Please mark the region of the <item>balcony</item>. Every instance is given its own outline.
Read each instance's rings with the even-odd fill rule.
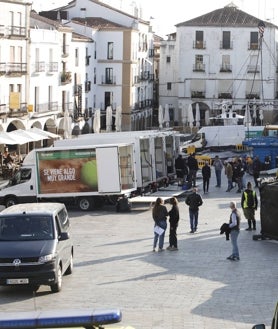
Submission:
[[[193,48],[196,49],[206,49],[206,42],[204,41],[196,40],[198,41],[193,41]]]
[[[20,108],[18,109],[10,109],[8,113],[8,117],[20,117],[24,116],[28,114],[27,105],[27,103],[20,103]]]
[[[8,104],[0,104],[0,117],[5,116],[6,116],[7,112],[8,112],[7,105]]]
[[[45,72],[45,62],[35,62],[34,67],[34,72],[37,73]]]
[[[67,72],[65,71],[61,73],[61,84],[63,85],[71,83],[71,72],[67,71]]]
[[[48,71],[49,73],[58,72],[58,62],[49,62],[48,65]]]
[[[73,87],[73,92],[74,96],[78,96],[82,94],[82,84],[75,84]]]
[[[154,74],[149,74],[149,81],[154,81]]]
[[[101,84],[105,84],[110,85],[116,84],[116,78],[115,76],[111,77],[106,77],[102,76],[102,80]]]
[[[260,99],[260,97],[259,93],[248,93],[250,94],[246,94],[246,99],[252,99],[250,100],[255,99]]]
[[[191,91],[191,98],[205,98],[205,92],[203,91]]]
[[[198,64],[194,64],[193,67],[193,71],[196,72],[205,72],[205,64],[201,63],[196,63]]]
[[[150,72],[148,71],[143,71],[145,72],[141,72],[140,76],[140,80],[148,80],[149,78]]]
[[[220,72],[222,72],[231,73],[232,71],[232,65],[228,64],[222,64],[220,67]]]
[[[218,96],[219,99],[232,99],[232,93],[219,93]]]
[[[25,75],[27,72],[27,63],[14,63],[8,62],[10,63],[0,63],[0,75],[17,76]]]
[[[248,65],[247,68],[247,73],[260,73],[260,66],[258,65]]]
[[[149,49],[149,58],[155,57],[154,56],[155,52],[154,53],[154,49]]]
[[[233,49],[233,43],[230,41],[220,41],[220,49]]]
[[[7,33],[7,37],[12,37],[19,38],[17,37],[24,38],[26,37],[26,28],[21,26],[8,26],[6,33]]]
[[[37,104],[35,110],[34,114],[35,113],[37,113],[41,114],[51,112],[57,112],[58,110],[58,102],[48,102],[46,103]]]

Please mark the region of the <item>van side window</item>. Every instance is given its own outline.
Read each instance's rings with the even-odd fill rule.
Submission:
[[[58,216],[57,214],[59,222],[61,227],[63,231],[67,231],[69,227],[69,223],[68,216],[66,209],[61,209],[63,210],[59,211]]]

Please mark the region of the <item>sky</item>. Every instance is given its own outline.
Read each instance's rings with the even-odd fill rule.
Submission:
[[[200,0],[196,1],[182,0],[104,0],[99,0],[112,6],[131,13],[134,7],[137,7],[141,13],[143,18],[149,21],[150,19],[153,30],[157,35],[164,37],[168,34],[176,31],[175,26],[177,24],[205,14],[209,12],[223,7],[232,2],[228,0]],[[266,20],[278,25],[278,0],[233,0],[233,3],[241,10],[261,19]],[[70,0],[33,0],[33,4],[32,8],[37,11],[53,9],[66,4],[70,2]]]

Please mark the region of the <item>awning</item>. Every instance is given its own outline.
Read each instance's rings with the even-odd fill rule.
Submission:
[[[51,132],[40,129],[36,127],[34,127],[28,130],[25,131],[30,132],[28,131],[33,132],[42,136],[46,136],[46,137],[55,139],[56,138],[60,138],[62,137],[58,135]]]
[[[14,145],[18,144],[17,140],[11,136],[8,132],[0,132],[0,144],[3,144]]]
[[[39,141],[44,139],[48,139],[48,137],[40,135],[30,131],[27,131],[20,129],[16,130],[14,130],[8,133],[12,136],[13,140],[14,138],[17,142],[17,144],[22,144],[30,142],[34,142]]]

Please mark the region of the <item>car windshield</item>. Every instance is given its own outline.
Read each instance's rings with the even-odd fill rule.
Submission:
[[[46,240],[50,240],[54,238],[52,219],[50,216],[27,215],[17,216],[0,217],[0,241],[15,241]]]

